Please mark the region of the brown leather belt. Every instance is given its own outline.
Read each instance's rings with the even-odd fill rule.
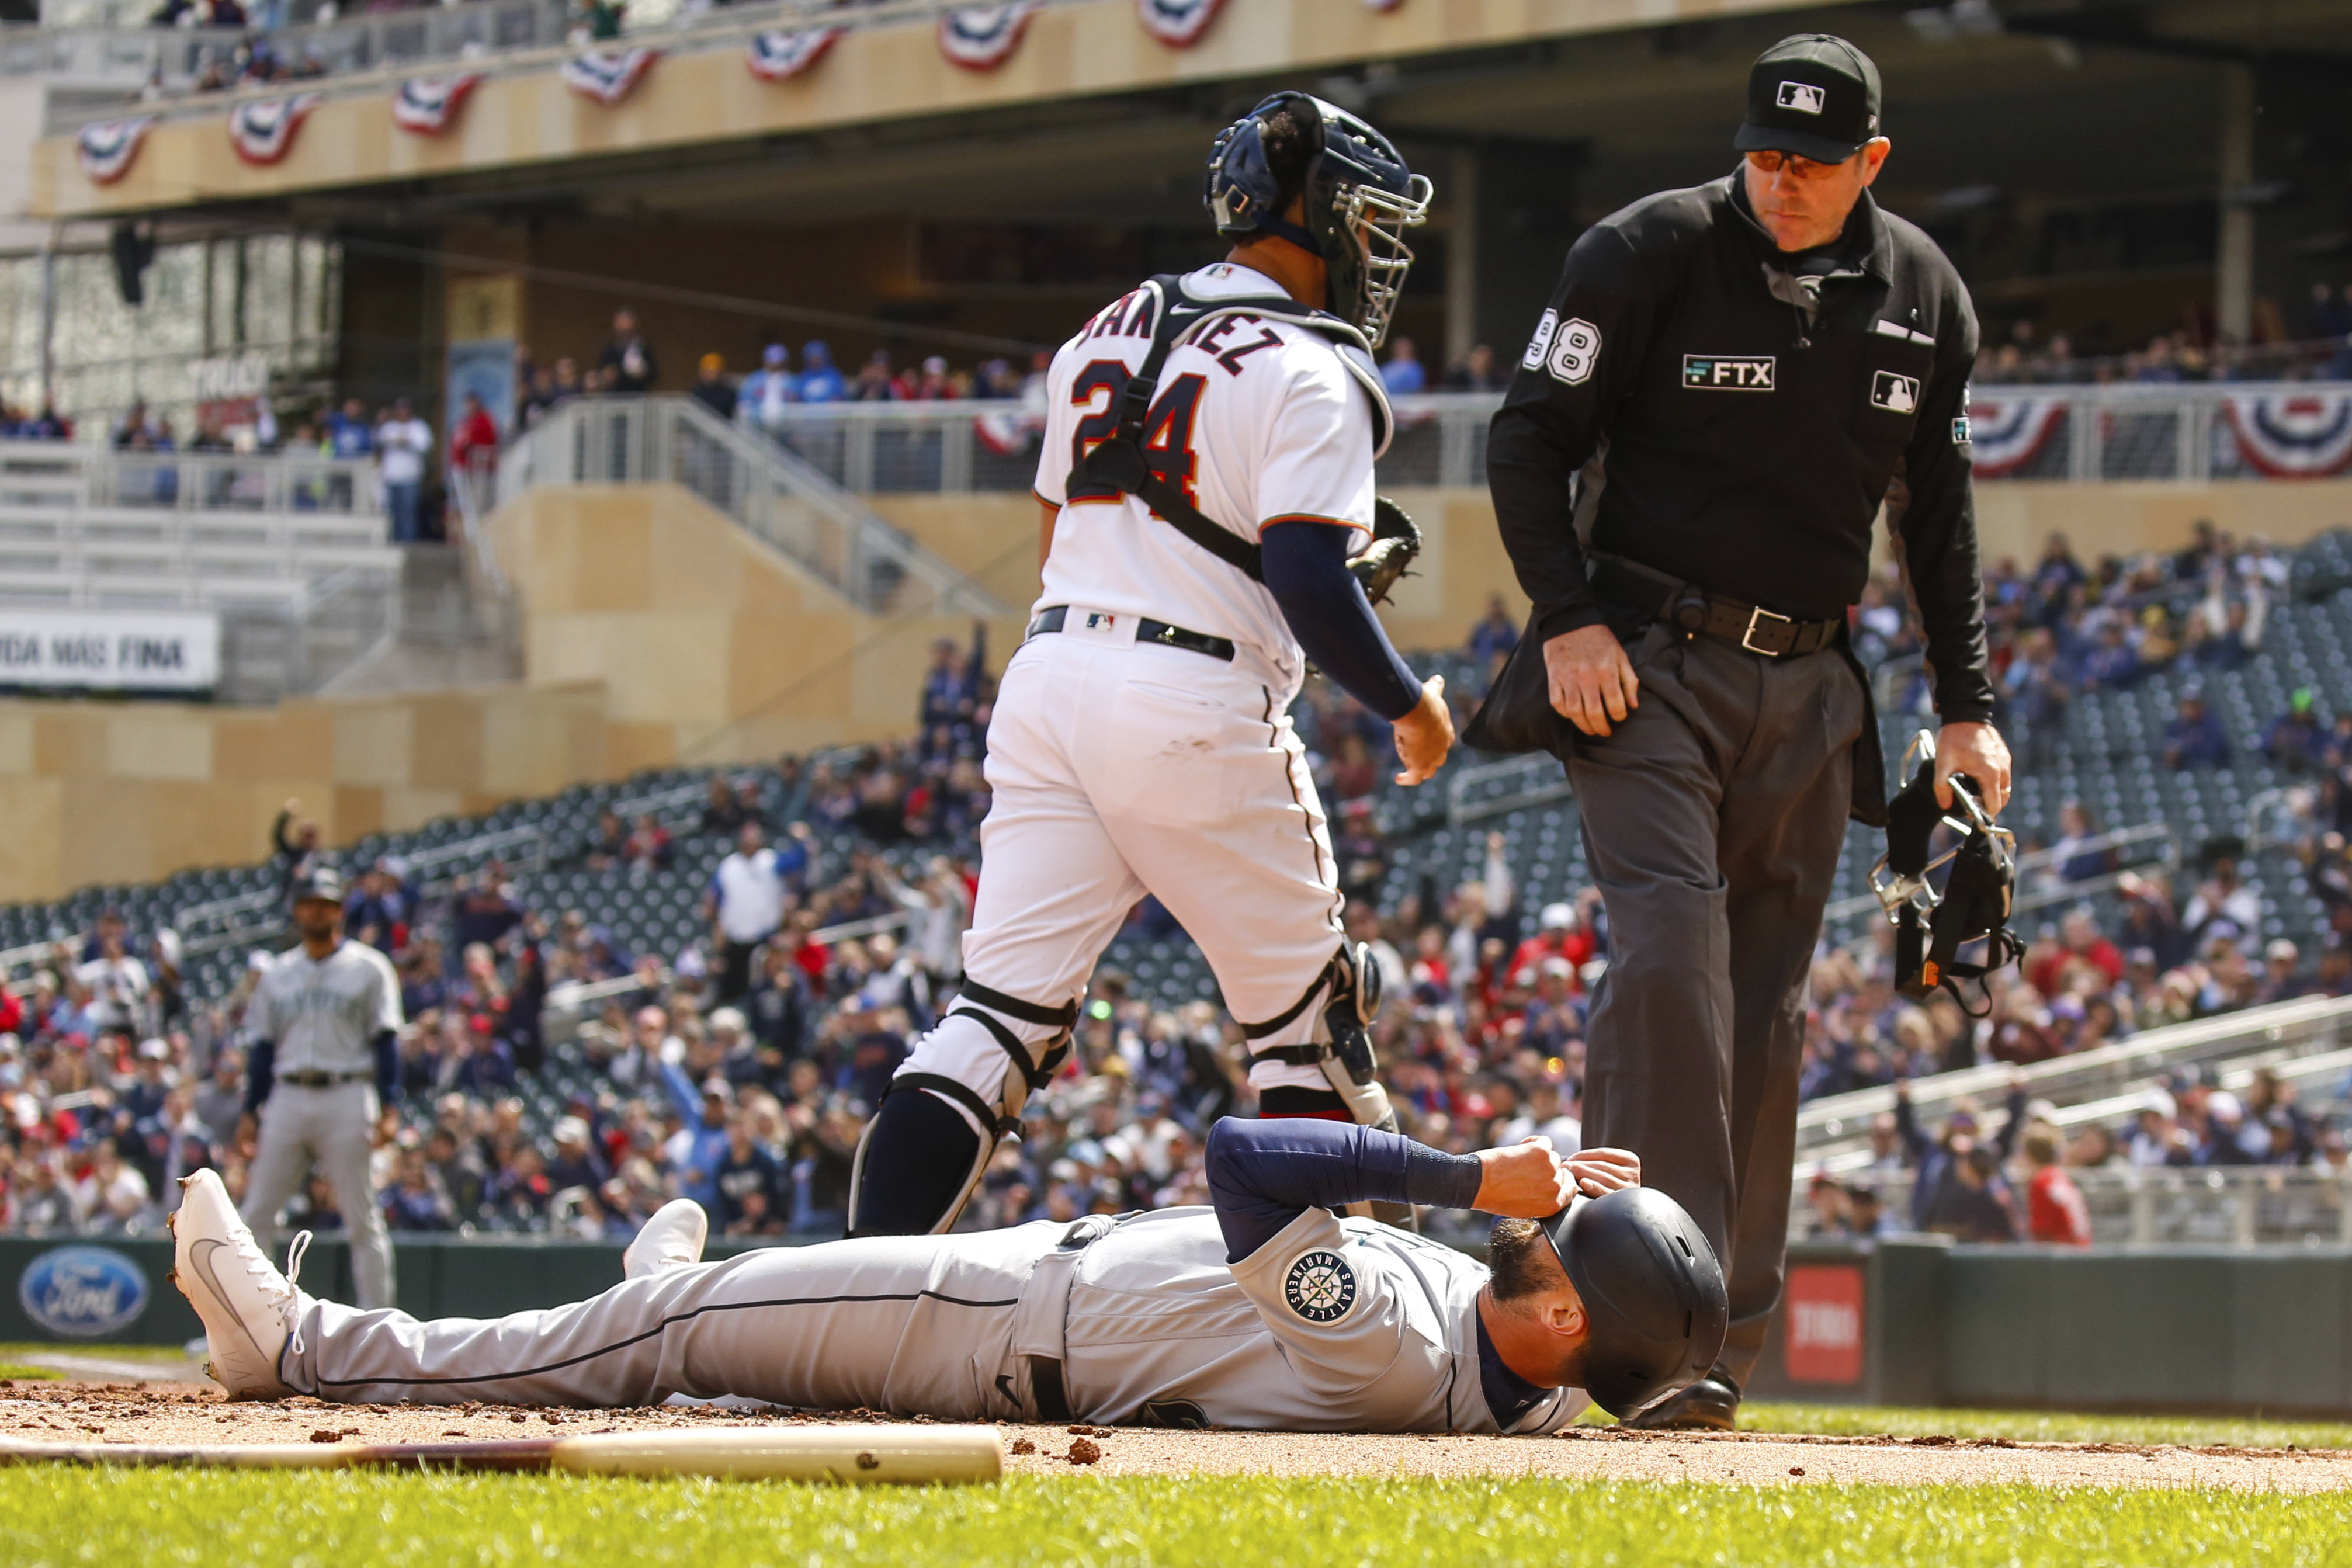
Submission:
[[[310,1071],[273,1073],[273,1082],[304,1089],[324,1089],[372,1079],[373,1072],[363,1070],[345,1073]]]
[[[1647,610],[1686,637],[1702,633],[1733,644],[1751,653],[1775,658],[1805,655],[1833,646],[1847,624],[1843,617],[1819,621],[1799,619],[1721,595],[1620,557],[1595,555],[1591,574],[1591,585],[1601,597],[1628,606]]]

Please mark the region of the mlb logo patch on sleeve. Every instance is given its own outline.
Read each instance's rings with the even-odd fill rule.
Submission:
[[[1809,114],[1821,114],[1825,107],[1825,91],[1820,87],[1801,82],[1784,80],[1780,85],[1776,100],[1777,107]]]
[[[1870,398],[1871,405],[1907,416],[1916,411],[1921,385],[1917,378],[1888,371],[1880,371],[1875,374]]]

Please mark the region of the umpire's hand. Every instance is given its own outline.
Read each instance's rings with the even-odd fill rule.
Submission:
[[[1639,679],[1614,634],[1604,625],[1591,625],[1547,639],[1543,650],[1551,707],[1586,734],[1604,738],[1637,707]]]

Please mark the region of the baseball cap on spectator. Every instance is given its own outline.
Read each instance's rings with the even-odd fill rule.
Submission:
[[[2293,942],[2284,938],[2278,938],[2270,942],[2265,948],[2265,958],[2273,962],[2283,960],[2292,963],[2299,958],[2299,951]]]
[[[723,371],[725,364],[724,355],[714,352],[703,353],[698,362],[698,368],[705,372],[715,372]]]
[[[1544,931],[1564,930],[1572,928],[1575,922],[1575,913],[1571,905],[1565,902],[1556,902],[1543,906],[1538,917],[1539,928]]]
[[[733,1089],[731,1085],[725,1078],[715,1075],[704,1080],[700,1087],[700,1092],[706,1098],[713,1098],[730,1102],[733,1098]]]
[[[551,1131],[552,1138],[558,1144],[586,1143],[589,1139],[589,1130],[586,1122],[577,1116],[564,1116],[555,1121]]]
[[[2225,1089],[2214,1089],[2208,1098],[2206,1107],[2208,1117],[2218,1121],[2238,1121],[2243,1119],[2243,1104],[2235,1094]]]
[[[140,1044],[137,1054],[141,1060],[168,1061],[172,1054],[171,1047],[165,1040],[158,1037],[149,1037]]]
[[[2143,1097],[2140,1109],[2142,1112],[2153,1111],[2164,1120],[2170,1120],[2177,1114],[2177,1104],[2172,1095],[2162,1089],[2149,1089]]]
[[[787,347],[782,343],[770,343],[762,350],[762,363],[769,367],[781,367],[785,363],[789,356]]]
[[[745,1032],[748,1027],[747,1018],[740,1010],[732,1006],[723,1006],[715,1010],[709,1016],[708,1022],[710,1031],[715,1034],[723,1031],[730,1031],[739,1034]]]

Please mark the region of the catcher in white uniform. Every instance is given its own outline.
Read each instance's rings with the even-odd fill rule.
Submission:
[[[1294,1430],[1553,1432],[1591,1402],[1623,1415],[1688,1383],[1713,1363],[1727,1320],[1723,1276],[1701,1233],[1672,1199],[1638,1185],[1639,1162],[1622,1151],[1590,1150],[1564,1162],[1540,1139],[1475,1154],[1449,1155],[1370,1128],[1298,1119],[1220,1121],[1205,1152],[1213,1205],[955,1236],[856,1238],[702,1263],[703,1211],[683,1199],[657,1212],[625,1254],[624,1281],[588,1301],[493,1320],[429,1321],[320,1301],[300,1291],[257,1250],[211,1171],[189,1178],[176,1215],[173,1279],[205,1322],[212,1373],[234,1397],[313,1396],[349,1403],[501,1403],[625,1406],[725,1394],[805,1409],[854,1406],[957,1420],[1047,1420]],[[1478,1207],[1498,1215],[1488,1264],[1384,1225],[1334,1217],[1333,1206],[1368,1200]]]
[[[1025,642],[1008,664],[989,731],[984,856],[957,1001],[902,1064],[860,1147],[848,1219],[853,1237],[944,1232],[953,1224],[1023,1107],[1065,1059],[1083,989],[1098,956],[1139,897],[1154,893],[1200,945],[1250,1043],[1262,1113],[1396,1125],[1376,1076],[1367,1026],[1378,1004],[1377,971],[1343,937],[1335,860],[1318,795],[1287,711],[1308,659],[1394,727],[1402,784],[1420,784],[1442,765],[1454,739],[1440,679],[1419,682],[1390,645],[1364,590],[1393,578],[1418,542],[1409,520],[1374,496],[1373,466],[1392,423],[1370,352],[1382,339],[1411,258],[1402,230],[1424,219],[1431,189],[1365,121],[1305,94],[1279,93],[1220,135],[1209,165],[1207,205],[1235,247],[1225,263],[1152,280],[1100,311],[1055,358],[1039,478],[1043,588]]]

